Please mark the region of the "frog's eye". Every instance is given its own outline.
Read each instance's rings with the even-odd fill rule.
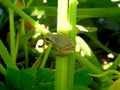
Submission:
[[[46,38],[46,42],[51,43],[52,45],[53,41],[48,38]]]
[[[46,41],[50,41],[50,39],[48,38],[46,38]]]

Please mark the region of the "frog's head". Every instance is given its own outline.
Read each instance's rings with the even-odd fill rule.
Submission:
[[[51,44],[54,44],[55,43],[54,38],[54,34],[49,33],[44,37],[45,39],[45,41]]]

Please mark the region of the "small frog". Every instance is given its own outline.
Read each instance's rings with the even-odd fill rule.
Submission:
[[[54,44],[52,45],[56,48],[57,52],[56,50],[56,55],[61,56],[66,56],[73,53],[74,52],[70,49],[74,47],[74,45],[71,39],[68,35],[62,34],[56,34],[48,33],[45,37],[46,41],[49,43]]]

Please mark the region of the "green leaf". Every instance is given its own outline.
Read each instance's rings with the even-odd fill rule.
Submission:
[[[38,71],[38,72],[36,77],[38,81],[43,82],[53,82],[54,80],[55,74],[54,76],[54,71],[50,69],[42,68]]]
[[[10,88],[10,90],[54,90],[54,74],[53,70],[47,69],[40,69],[37,74],[37,70],[33,68],[29,68],[24,70],[19,70],[9,69],[11,68],[7,69],[7,73],[6,80],[8,88]]]
[[[74,89],[72,90],[93,90],[91,89],[90,89],[84,86],[74,86]]]
[[[120,79],[117,80],[112,84],[108,90],[120,90]]]
[[[41,83],[37,86],[36,86],[29,90],[54,90],[54,83],[52,82],[48,82],[46,83]]]
[[[92,81],[92,77],[89,75],[90,71],[86,69],[79,69],[75,71],[74,80],[74,85],[77,86],[81,85],[84,86],[88,86]]]
[[[54,71],[50,69],[42,68],[38,71],[36,78],[36,85],[31,89],[34,90],[54,90]]]
[[[5,86],[1,81],[0,83],[0,90],[8,90],[7,86]]]
[[[36,77],[36,75],[38,70],[34,68],[27,68],[29,69],[20,70],[23,71],[25,73],[26,73],[34,77],[35,79]]]
[[[24,70],[25,71],[21,70],[18,70],[10,69],[11,68],[7,69],[7,73],[6,80],[8,87],[12,89],[13,90],[13,89],[18,90],[27,90],[31,89],[34,85],[35,81],[35,79],[33,75],[31,75],[31,70],[33,70],[33,67],[32,69]],[[33,73],[37,73],[35,72],[33,71]]]

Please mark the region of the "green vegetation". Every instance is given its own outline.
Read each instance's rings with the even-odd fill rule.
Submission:
[[[120,21],[119,23],[120,10],[119,5],[120,1],[106,0],[52,0],[0,0],[0,90],[119,90],[120,78],[119,66],[120,60],[120,48],[119,50],[120,42]],[[112,54],[112,58],[108,58],[110,54]]]

